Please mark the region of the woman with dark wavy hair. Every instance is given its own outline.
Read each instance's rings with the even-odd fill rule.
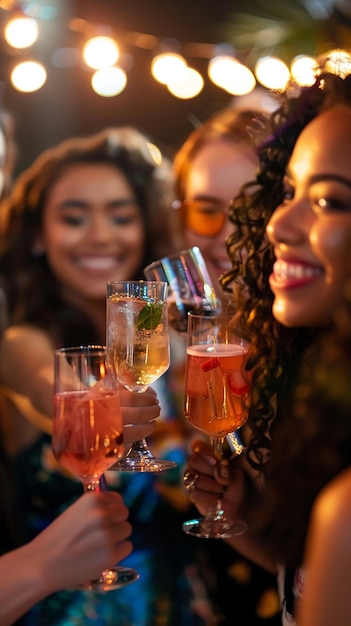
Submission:
[[[230,539],[230,543],[274,571],[278,562],[286,566],[279,569],[283,623],[292,623],[297,598],[303,594],[304,582],[303,569],[307,562],[306,603],[302,602],[301,621],[303,625],[333,626],[350,623],[351,615],[345,584],[350,575],[347,564],[351,562],[349,543],[351,478],[349,474],[351,427],[346,418],[349,414],[350,394],[345,383],[349,367],[348,344],[341,341],[329,343],[330,332],[338,334],[346,318],[340,312],[350,294],[351,262],[350,252],[351,236],[351,80],[349,55],[339,51],[337,58],[325,54],[316,68],[316,80],[311,87],[290,86],[282,96],[280,106],[258,140],[260,168],[256,181],[246,186],[232,204],[230,215],[236,229],[228,240],[228,250],[234,268],[223,277],[222,285],[229,290],[237,280],[242,290],[242,300],[235,322],[251,343],[247,367],[252,373],[252,388],[246,457],[233,462],[233,472],[222,502],[230,516],[247,516],[250,531],[244,536]],[[189,497],[204,513],[223,487],[213,480],[218,471],[208,448],[197,442],[188,470],[196,474],[196,485]],[[315,536],[305,560],[305,542],[311,509]],[[254,474],[254,484],[246,478],[250,472]],[[336,475],[336,481],[323,488]]]

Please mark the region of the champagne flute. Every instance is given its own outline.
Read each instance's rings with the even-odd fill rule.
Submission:
[[[231,316],[214,316],[200,315],[190,312],[188,316],[188,339],[185,390],[185,416],[191,425],[209,437],[217,459],[221,459],[224,439],[227,434],[238,429],[247,421],[248,415],[247,403],[249,386],[243,375],[243,367],[247,353],[247,344],[236,336],[230,325]],[[247,530],[247,524],[240,520],[231,522],[225,518],[220,498],[214,511],[203,518],[186,521],[183,525],[183,529],[186,533],[200,537],[211,538],[222,538],[241,534]]]
[[[84,491],[100,491],[104,473],[114,462],[122,457],[124,452],[123,435],[123,424],[117,379],[109,367],[106,349],[101,346],[82,346],[58,349],[55,353],[54,412],[52,446],[55,457],[67,469],[82,480]],[[99,579],[88,582],[83,588],[91,590],[106,591],[120,588],[138,579],[139,575],[135,570],[120,566],[104,570]]]
[[[168,322],[166,298],[167,292],[167,283],[152,281],[109,281],[107,285],[107,337],[106,341],[110,359],[119,382],[128,389],[140,393],[144,392],[148,387],[168,370],[170,362],[170,352]],[[149,449],[144,439],[134,443],[123,459],[111,468],[122,471],[157,472],[173,468],[177,465],[173,461],[156,458]]]
[[[160,259],[152,263],[144,268],[144,274],[147,279],[167,282],[169,287],[167,296],[169,324],[177,333],[186,337],[188,320],[187,315],[189,311],[220,311],[220,301],[216,296],[214,287],[210,278],[202,253],[198,247],[193,247]]]

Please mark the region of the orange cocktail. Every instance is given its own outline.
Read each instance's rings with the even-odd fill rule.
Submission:
[[[242,370],[247,351],[240,343],[219,343],[215,345],[190,345],[187,350],[187,357],[185,391],[185,418],[196,428],[211,437],[223,437],[227,434],[241,427],[247,419],[247,400],[249,387],[243,376]]]

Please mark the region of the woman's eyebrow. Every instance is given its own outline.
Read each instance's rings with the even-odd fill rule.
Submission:
[[[310,185],[328,181],[337,182],[351,188],[351,179],[345,177],[337,174],[329,173],[321,173],[315,174],[310,176],[308,180]],[[284,175],[283,180],[294,180],[294,176],[289,168],[287,168]]]
[[[72,208],[87,208],[90,204],[90,200],[84,200],[76,198],[66,198],[66,199],[58,203],[57,208],[59,209]],[[116,208],[131,205],[136,205],[137,203],[134,198],[121,198],[117,199],[113,199],[106,204],[110,208]]]
[[[351,188],[351,179],[335,174],[329,173],[331,174],[325,174],[321,173],[321,174],[312,175],[310,178],[310,184],[314,184],[320,182],[328,181],[337,182],[342,184],[350,188]]]

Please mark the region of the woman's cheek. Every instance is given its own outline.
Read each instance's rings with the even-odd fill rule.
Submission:
[[[316,257],[325,267],[337,272],[351,269],[351,257],[350,253],[351,245],[351,215],[343,216],[339,215],[327,218],[318,222],[311,231],[310,238],[311,247]]]

